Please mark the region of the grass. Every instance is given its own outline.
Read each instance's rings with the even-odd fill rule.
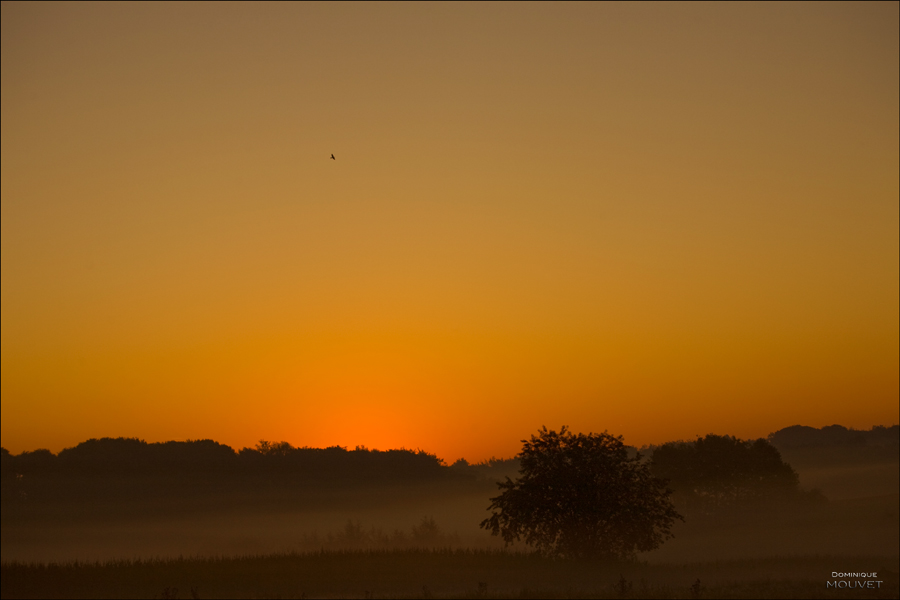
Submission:
[[[202,598],[403,597],[410,598],[435,597],[508,598],[533,597],[568,598],[830,598],[898,598],[898,558],[874,556],[808,556],[682,564],[669,563],[566,561],[513,552],[433,549],[390,551],[335,551],[226,558],[193,558],[113,561],[102,563],[73,562],[61,564],[6,562],[0,564],[1,597],[34,598]],[[876,571],[882,583],[879,589],[827,589],[826,584],[833,570]]]

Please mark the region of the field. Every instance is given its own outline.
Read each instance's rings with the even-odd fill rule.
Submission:
[[[260,528],[261,521],[236,520],[233,516],[211,517],[193,533],[185,520],[171,521],[153,546],[153,526],[112,528],[101,535],[93,524],[46,530],[44,544],[51,548],[53,535],[65,535],[69,555],[79,546],[74,538],[84,534],[82,550],[92,545],[106,555],[125,552],[127,532],[143,539],[132,540],[134,555],[153,556],[147,548],[170,549],[161,558],[94,561],[33,562],[5,559],[0,570],[3,598],[70,597],[74,598],[261,597],[639,597],[684,598],[699,597],[898,598],[898,542],[897,495],[879,497],[831,502],[803,515],[790,513],[687,522],[678,527],[675,538],[636,562],[611,563],[552,560],[522,551],[497,549],[496,540],[470,531],[463,535],[434,532],[434,539],[453,547],[398,549],[398,539],[353,520],[334,531],[294,537],[296,550],[236,556],[241,544],[265,548],[284,544],[295,530],[287,526],[279,539],[273,532],[290,521],[284,513]],[[878,573],[874,589],[830,589],[825,586],[833,571]],[[172,558],[174,548],[191,548],[189,541],[211,537],[223,543],[220,557]],[[243,539],[250,530],[270,541]],[[413,530],[400,541],[414,545]],[[11,547],[13,528],[3,534]],[[391,513],[382,511],[379,523],[391,518]],[[224,543],[230,535],[238,536],[232,545]],[[186,528],[178,544],[177,527]],[[294,528],[305,525],[300,513]],[[361,513],[378,520],[378,512]],[[420,508],[426,508],[425,498],[419,498]],[[212,529],[222,527],[217,538]],[[435,501],[428,508],[441,508]]]
[[[420,551],[360,551],[307,553],[220,559],[183,559],[49,565],[4,564],[2,568],[2,597],[40,598],[45,597],[102,598],[197,597],[201,598],[408,597],[495,597],[500,598],[533,597],[597,598],[643,597],[662,598],[783,598],[896,598],[898,594],[897,559],[873,556],[843,557],[795,557],[679,564],[573,562],[547,559],[530,554],[491,551],[425,550]],[[877,565],[877,587],[870,589],[827,589],[833,570]]]

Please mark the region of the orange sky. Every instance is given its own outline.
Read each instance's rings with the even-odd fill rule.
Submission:
[[[449,461],[511,455],[541,426],[616,433],[635,446],[717,432],[754,438],[791,424],[869,426],[900,421],[900,132],[898,2],[773,4],[76,4],[2,3],[2,445],[14,453],[44,447],[57,451],[91,437],[132,436],[154,441],[207,437],[240,448],[263,438],[313,446],[420,447]]]

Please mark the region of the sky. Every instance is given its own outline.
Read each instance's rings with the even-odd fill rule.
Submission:
[[[93,437],[137,437],[151,441],[211,438],[239,449],[263,439],[316,447],[422,448],[450,462],[512,456],[539,427],[613,433],[638,446],[714,433],[756,438],[793,424],[866,428],[900,422],[900,47],[898,3],[570,3],[428,4],[2,3],[2,414],[1,445],[14,453],[41,448],[57,451]]]

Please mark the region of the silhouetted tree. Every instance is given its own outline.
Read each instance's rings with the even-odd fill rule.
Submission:
[[[492,516],[482,522],[481,527],[501,536],[507,544],[523,539],[544,554],[575,558],[600,557],[625,558],[654,549],[670,537],[674,520],[683,518],[673,508],[665,481],[653,476],[639,454],[630,458],[621,436],[607,434],[571,434],[565,426],[558,433],[544,428],[524,444],[518,457],[521,461],[520,477],[514,481],[509,478],[498,484],[503,493],[491,501]]]
[[[670,442],[656,448],[652,457],[652,469],[654,474],[670,481],[680,505],[709,514],[734,506],[744,505],[748,502],[783,497],[798,492],[799,479],[792,467],[783,461],[777,449],[764,439],[751,441],[729,436],[708,435],[693,442]]]

